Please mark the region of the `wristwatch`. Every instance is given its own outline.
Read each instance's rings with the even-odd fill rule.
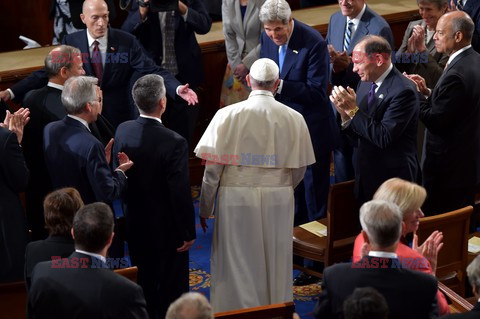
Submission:
[[[355,115],[358,112],[359,108],[358,106],[354,106],[356,107],[354,108],[347,113],[350,118],[352,119]]]

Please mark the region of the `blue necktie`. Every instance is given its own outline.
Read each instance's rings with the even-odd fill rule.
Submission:
[[[280,45],[279,56],[279,70],[281,74],[282,70],[282,69],[286,53],[286,44],[285,44],[281,46]]]
[[[370,110],[373,106],[375,102],[376,98],[375,95],[375,91],[377,87],[378,86],[374,83],[376,82],[372,82],[371,87],[368,94],[368,110]]]
[[[352,33],[354,23],[350,20],[345,31],[343,49],[345,51],[347,51],[350,45]]]

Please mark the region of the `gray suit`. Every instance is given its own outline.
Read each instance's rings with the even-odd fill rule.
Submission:
[[[263,26],[259,19],[259,11],[265,0],[250,0],[247,7],[244,18],[242,18],[239,1],[227,0],[223,0],[222,7],[223,30],[228,61],[233,71],[238,64],[243,63],[249,70],[253,63],[259,56],[260,47],[259,42]]]

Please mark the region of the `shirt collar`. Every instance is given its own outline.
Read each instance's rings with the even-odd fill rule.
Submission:
[[[249,93],[249,97],[259,95],[263,95],[273,97],[273,93],[271,91],[265,90],[252,90],[250,94]]]
[[[397,258],[397,254],[396,253],[380,251],[370,251],[368,254],[368,256],[384,258],[396,259]]]
[[[108,28],[107,31],[103,37],[95,39],[92,37],[87,28],[86,33],[87,33],[88,47],[91,48],[95,40],[99,42],[99,46],[101,47],[105,47],[105,49],[107,45],[108,33]]]
[[[52,82],[48,82],[47,85],[48,86],[62,91],[64,87],[63,85],[57,84]]]
[[[455,58],[456,57],[463,52],[472,47],[471,43],[470,45],[466,46],[461,49],[457,51],[451,55],[450,56],[447,62],[447,64],[450,64]]]
[[[106,258],[104,256],[97,254],[85,251],[79,249],[75,249],[75,252],[91,256],[92,257],[94,257],[98,259],[102,260],[102,262],[106,263]]]
[[[347,16],[347,25],[349,21],[353,22],[356,28],[356,25],[357,27],[366,9],[366,5],[365,3],[362,9],[358,15],[353,19],[350,20]]]
[[[71,118],[80,122],[81,123],[90,131],[90,129],[89,129],[87,121],[77,116],[71,115],[72,114],[67,114],[67,116]]]
[[[151,119],[155,120],[161,123],[162,123],[162,122],[160,118],[147,115],[143,114],[140,114],[140,117],[144,118]]]
[[[387,70],[375,81],[376,86],[377,84],[377,91],[379,87],[380,87],[385,79],[391,71],[393,68],[393,64],[391,63]]]

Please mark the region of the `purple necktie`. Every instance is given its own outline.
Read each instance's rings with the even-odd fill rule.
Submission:
[[[93,69],[94,72],[98,80],[98,84],[100,85],[103,75],[103,69],[101,53],[99,49],[99,42],[95,40],[93,43],[94,46],[92,52],[91,62]]]
[[[377,87],[378,86],[374,83],[376,82],[372,82],[371,87],[368,94],[368,109],[370,110],[374,105],[376,99],[375,95],[375,91]]]

